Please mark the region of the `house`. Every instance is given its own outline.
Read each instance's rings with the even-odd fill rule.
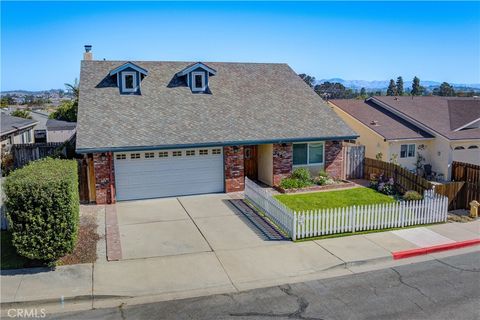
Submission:
[[[49,113],[44,111],[37,110],[33,110],[29,112],[32,118],[32,119],[38,122],[36,126],[35,124],[34,131],[34,139],[35,143],[42,143],[47,142],[47,129],[46,125],[49,117]]]
[[[76,132],[76,122],[70,122],[52,119],[48,119],[46,123],[46,138],[47,142],[64,142],[70,139]]]
[[[77,134],[77,152],[84,154],[89,163],[90,191],[94,190],[97,204],[125,200],[220,192],[243,191],[245,176],[275,186],[296,167],[308,167],[314,172],[323,169],[337,177],[343,176],[343,139],[355,139],[357,135],[296,74],[287,64],[249,63],[121,61],[94,61],[89,46],[81,64]]]
[[[371,158],[380,157],[385,161],[395,161],[407,168],[413,170],[417,169],[417,160],[420,155],[424,160],[419,163],[430,165],[438,180],[449,180],[451,162],[456,161],[480,164],[480,98],[461,98],[430,96],[420,97],[402,96],[398,97],[390,96],[370,97],[364,101],[351,99],[328,101],[335,112],[351,127],[360,135],[356,142],[366,146],[366,156]]]
[[[28,119],[12,116],[2,112],[0,116],[1,120],[0,135],[1,147],[2,153],[8,153],[12,144],[34,143],[33,132],[33,127],[38,123],[34,120]]]

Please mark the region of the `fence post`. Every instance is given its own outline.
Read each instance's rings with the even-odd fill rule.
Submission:
[[[297,220],[297,215],[295,210],[293,213],[293,218],[292,235],[292,240],[295,241],[296,239]]]
[[[352,232],[354,233],[356,230],[356,206],[354,205],[352,209]]]

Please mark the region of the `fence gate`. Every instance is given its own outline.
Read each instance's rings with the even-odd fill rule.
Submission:
[[[365,150],[365,146],[361,145],[347,145],[346,148],[346,156],[345,167],[346,179],[364,179],[364,166]]]

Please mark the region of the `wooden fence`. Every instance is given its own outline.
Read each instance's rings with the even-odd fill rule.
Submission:
[[[448,207],[448,198],[438,194],[431,190],[424,191],[424,200],[395,202],[386,204],[378,204],[318,210],[311,210],[296,212],[287,207],[271,195],[267,189],[262,188],[247,178],[245,178],[245,197],[257,207],[262,210],[269,219],[293,240],[331,234],[392,228],[400,228],[415,225],[443,222],[447,221]]]
[[[369,158],[365,158],[364,165],[364,178],[370,180],[374,177],[373,176],[377,177],[383,174],[388,178],[394,178],[395,186],[401,193],[411,190],[418,191],[421,195],[426,190],[431,189],[433,185],[427,180],[396,164]]]
[[[64,143],[43,143],[21,144],[16,144],[12,145],[11,151],[13,158],[13,164],[15,169],[22,167],[32,161],[40,159],[57,154],[61,154],[65,157],[67,151]]]
[[[364,176],[364,168],[365,150],[365,146],[361,145],[347,145],[345,148],[345,175],[346,179],[362,179]]]

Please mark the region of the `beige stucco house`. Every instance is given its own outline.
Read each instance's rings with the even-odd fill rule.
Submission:
[[[434,177],[439,180],[449,180],[451,163],[457,161],[475,164],[480,164],[480,99],[474,98],[428,97],[394,96],[370,97],[365,100],[346,99],[328,101],[334,111],[352,128],[360,135],[356,142],[366,146],[366,156],[370,158],[380,158],[385,161],[393,161],[411,170],[417,170],[419,155],[425,159],[420,162],[423,170],[425,165],[431,165]]]

